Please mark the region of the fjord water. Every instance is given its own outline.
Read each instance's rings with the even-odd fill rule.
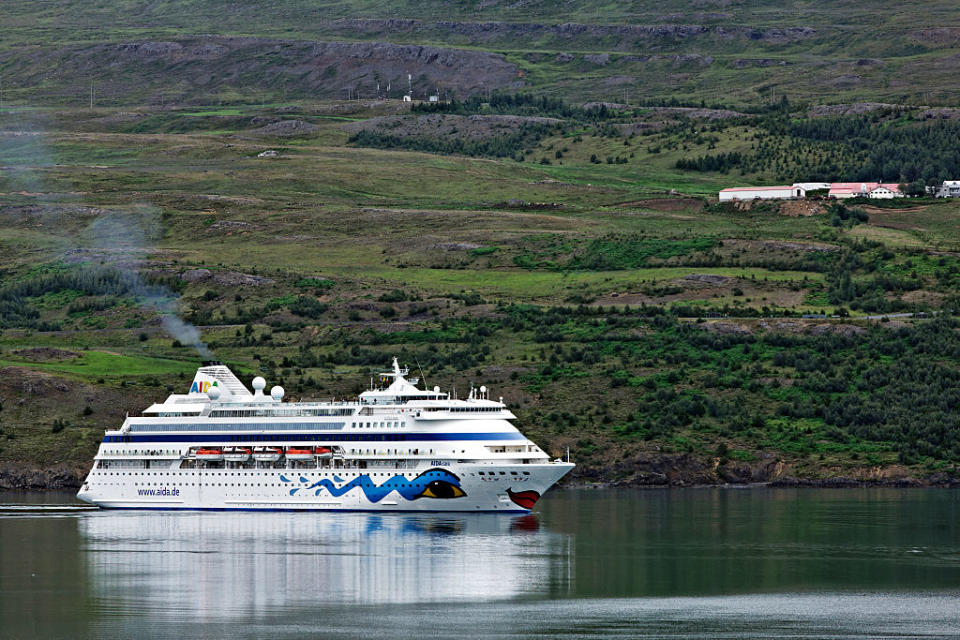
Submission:
[[[0,493],[0,637],[422,638],[635,637],[667,638],[960,637],[960,491],[862,489],[850,490],[697,489],[655,491],[555,490],[539,503],[535,515],[186,512],[125,512],[84,509],[68,496]]]

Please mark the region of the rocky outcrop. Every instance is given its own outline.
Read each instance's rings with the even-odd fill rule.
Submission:
[[[435,139],[455,138],[465,140],[481,140],[518,133],[529,125],[539,125],[543,126],[559,124],[560,120],[554,118],[507,115],[473,115],[467,116],[443,114],[428,114],[424,115],[384,116],[343,125],[343,129],[351,133],[362,131],[373,131],[398,137],[423,137]]]
[[[635,487],[658,486],[685,486],[765,483],[780,477],[786,467],[774,454],[764,454],[754,462],[723,461],[715,458],[705,458],[686,453],[666,453],[648,452],[638,454],[607,466],[579,468],[575,470],[572,480],[580,482],[604,482],[616,486]]]
[[[0,466],[0,490],[26,490],[30,491],[45,490],[53,491],[78,489],[82,483],[82,479],[76,471],[63,467],[48,469],[42,469],[9,465]]]
[[[441,35],[467,41],[471,45],[491,44],[496,42],[534,39],[558,46],[578,40],[592,46],[603,45],[613,50],[628,50],[639,44],[648,44],[663,41],[681,41],[696,38],[712,37],[724,40],[735,39],[776,43],[786,43],[807,39],[816,35],[816,30],[807,26],[758,28],[731,26],[707,26],[699,24],[645,24],[605,25],[574,23],[551,24],[537,23],[442,21],[434,22],[410,19],[357,19],[323,21],[316,26],[321,32],[342,35],[393,38],[407,36]],[[699,14],[705,22],[716,20],[723,14]],[[677,14],[663,17],[672,21],[677,19]]]
[[[260,276],[229,271],[219,271],[215,272],[204,268],[185,271],[179,276],[182,281],[192,283],[210,281],[217,284],[227,286],[258,286],[274,283],[273,279]]]
[[[838,116],[857,115],[883,109],[892,109],[899,108],[899,105],[886,103],[864,102],[859,103],[828,105],[819,105],[811,108],[807,114],[811,117]]]
[[[960,476],[942,471],[920,475],[902,467],[887,469],[872,468],[852,469],[845,473],[838,473],[837,469],[811,469],[806,475],[797,473],[792,464],[769,452],[759,453],[756,459],[748,462],[720,458],[702,457],[687,453],[670,453],[646,452],[629,457],[618,462],[598,465],[582,464],[576,468],[564,483],[570,485],[641,487],[721,486],[726,485],[750,486],[829,488],[870,487],[960,487]]]
[[[315,132],[319,127],[310,123],[297,119],[275,121],[259,128],[247,132],[247,134],[282,137],[292,137],[309,135]]]
[[[494,89],[521,86],[516,66],[497,53],[420,45],[404,45],[380,42],[316,42],[253,38],[205,37],[160,41],[148,41],[78,45],[59,48],[20,48],[0,54],[0,62],[7,75],[26,85],[43,83],[60,88],[64,95],[75,96],[74,78],[82,78],[85,86],[94,81],[101,101],[145,99],[162,90],[169,95],[169,79],[175,77],[179,102],[190,101],[192,96],[208,96],[219,90],[253,91],[259,81],[285,85],[288,95],[308,95],[312,98],[342,98],[358,94],[374,98],[378,81],[383,93],[390,84],[392,97],[397,98],[408,89],[407,75],[412,75],[414,92],[421,96],[439,86],[463,96]]]

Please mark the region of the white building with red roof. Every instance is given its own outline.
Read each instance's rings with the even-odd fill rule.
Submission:
[[[898,184],[894,183],[862,182],[854,183],[831,183],[828,195],[837,199],[858,198],[890,199],[905,196]]]

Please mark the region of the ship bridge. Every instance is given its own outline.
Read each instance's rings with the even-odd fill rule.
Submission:
[[[392,371],[378,373],[381,385],[389,383],[388,387],[373,388],[360,394],[359,398],[362,404],[399,404],[413,401],[434,400],[448,400],[448,394],[440,392],[439,386],[432,390],[419,389],[416,385],[419,381],[418,377],[407,380],[410,371],[406,368],[401,369],[396,358],[394,356]]]

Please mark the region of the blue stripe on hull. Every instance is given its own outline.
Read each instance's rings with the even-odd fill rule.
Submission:
[[[463,510],[402,510],[380,509],[344,508],[253,508],[229,507],[119,507],[94,505],[103,510],[139,510],[162,511],[240,511],[263,512],[309,512],[313,511],[336,512],[344,512],[385,513],[405,515],[410,514],[435,513],[458,513],[462,514],[473,513],[528,514],[531,510],[519,509],[485,509]]]

